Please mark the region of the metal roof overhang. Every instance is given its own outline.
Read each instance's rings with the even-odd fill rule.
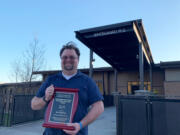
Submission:
[[[135,21],[130,21],[122,23],[115,24],[99,27],[82,30],[76,31],[75,32],[78,39],[97,54],[114,68],[118,70],[131,69],[138,69],[139,67],[139,61],[138,57],[139,53],[139,47],[140,43],[142,43],[142,47],[144,59],[144,67],[147,68],[149,64],[154,64],[150,49],[147,40],[143,26],[142,21],[143,20],[133,20]]]

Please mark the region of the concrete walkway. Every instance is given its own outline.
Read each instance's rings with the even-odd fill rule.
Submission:
[[[89,125],[89,135],[116,135],[116,111],[115,107],[107,107],[104,112],[96,121]],[[42,126],[43,121],[41,120],[42,121],[37,121],[24,124],[15,125],[11,127],[0,127],[0,135],[42,135],[44,128]]]

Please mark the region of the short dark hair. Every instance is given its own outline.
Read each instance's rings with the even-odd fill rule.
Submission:
[[[62,54],[65,49],[71,49],[75,50],[75,51],[78,56],[79,59],[80,53],[80,52],[78,48],[77,48],[75,43],[71,41],[69,42],[64,45],[63,46],[61,50],[60,51],[60,58]]]

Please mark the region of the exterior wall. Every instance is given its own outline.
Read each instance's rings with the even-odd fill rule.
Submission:
[[[160,95],[167,95],[180,96],[180,68],[176,69],[153,69],[152,80],[152,91]],[[114,71],[112,70],[106,71],[100,70],[102,71],[94,71],[93,74],[93,78],[100,89],[100,90],[102,94],[111,95],[115,90],[114,75]],[[1,84],[0,87],[0,94],[6,94],[8,90],[11,94],[22,95],[24,94],[27,95],[32,95],[36,93],[41,84],[41,82],[33,82],[30,90],[28,87],[28,83],[8,84]],[[120,71],[119,73],[118,71],[117,82],[117,87],[118,91],[122,94],[128,94],[128,83],[131,82],[139,82],[139,75],[138,71]],[[149,71],[145,71],[144,81],[148,83],[150,79],[149,76]],[[44,78],[45,78],[49,75],[55,73],[49,73],[51,74],[46,73],[48,74],[44,74]],[[87,74],[88,76],[88,72],[84,72]],[[103,73],[104,75],[104,80],[103,77]]]
[[[180,96],[180,69],[166,69],[165,72],[165,80],[164,85],[165,95],[172,96]]]
[[[164,95],[164,81],[165,79],[164,70],[155,70],[157,71],[153,71],[152,78],[152,91],[157,94],[160,95]]]
[[[107,95],[111,94],[111,89],[109,87],[109,83],[110,85],[109,80],[110,82],[109,77],[110,73],[108,72],[107,72],[101,71],[103,72],[96,72],[93,74],[93,78],[99,88],[101,93]]]
[[[135,82],[139,83],[139,72],[135,71],[125,71],[123,72],[119,72],[118,77],[118,91],[122,93],[123,94],[128,94],[128,83],[131,82]],[[149,77],[149,71],[145,71],[144,74],[144,82],[149,82],[150,78]]]
[[[16,95],[35,95],[40,86],[42,82],[32,82],[31,85],[30,89],[29,86],[30,86],[29,83],[18,83],[8,84],[4,84],[0,85],[0,94],[4,94],[9,93]]]
[[[101,94],[103,94],[103,79],[102,72],[98,72],[93,74],[93,79],[96,83],[100,90]]]
[[[110,95],[111,94],[111,90],[109,85],[110,83],[110,72],[104,72],[104,88],[107,95]]]
[[[118,91],[122,93],[120,94],[127,94],[128,90],[128,82],[131,81],[137,81],[138,77],[137,72],[131,71],[127,72],[129,71],[124,71],[126,72],[118,72]]]
[[[109,82],[108,86],[109,84],[110,94],[113,92],[115,92],[114,78],[114,72],[110,72],[109,75]],[[117,80],[118,82],[118,79]]]
[[[103,87],[107,96],[108,95],[111,95],[114,91],[115,93],[114,72],[112,71],[104,72],[104,88],[103,86],[103,71],[101,72],[94,72],[93,74],[93,78],[96,82],[96,83],[100,89],[100,90],[103,95]],[[139,82],[139,73],[136,71],[120,71],[122,72],[118,72],[117,81],[117,86],[118,92],[125,95],[128,94],[128,82]],[[152,91],[160,95],[163,95],[164,93],[164,77],[165,79],[164,71],[162,70],[154,70],[152,76],[152,88],[150,88]],[[144,82],[150,82],[149,71],[145,71],[144,76]]]
[[[115,93],[114,72],[113,70],[103,71],[103,69],[100,71],[93,71],[93,78],[99,88],[102,94],[111,95],[114,91]],[[128,94],[128,83],[130,84],[134,84],[134,83],[138,84],[139,82],[139,72],[137,71],[120,71],[118,72],[117,81],[117,90],[122,94]],[[164,71],[165,70],[157,68],[159,69],[153,69],[152,76],[152,88],[150,88],[152,91],[156,93],[161,95],[164,94],[164,82],[165,78]],[[149,70],[145,70],[144,73],[144,81],[147,85],[148,83],[148,88],[149,90],[149,85],[150,79]],[[56,72],[44,73],[43,76],[44,79],[49,75],[57,73],[57,70]],[[88,71],[84,72],[82,72],[88,75]],[[104,80],[103,77],[103,73],[104,75]]]
[[[180,96],[180,82],[164,82],[165,94],[167,96]]]
[[[139,73],[136,71],[120,71],[122,72],[118,72],[117,82],[117,86],[118,92],[120,92],[122,94],[128,94],[128,82],[139,82]],[[164,72],[163,70],[159,70],[157,71],[153,71],[153,77],[152,90],[156,92],[158,94],[164,94],[164,84],[163,86],[164,80]],[[108,72],[104,72],[104,87],[106,94],[112,94],[114,91],[115,93],[114,74],[113,70]],[[103,83],[103,77],[103,72],[94,72],[93,77],[93,78],[96,82],[98,81]],[[150,81],[149,72],[150,71],[145,71],[144,76],[144,82],[148,82]],[[103,87],[103,84],[102,85],[100,89]],[[101,92],[103,92],[102,89]]]
[[[114,73],[113,71],[94,71],[93,74],[93,78],[100,89],[100,92],[103,94],[110,95],[114,92],[115,92]],[[128,94],[128,82],[139,82],[139,73],[136,71],[120,71],[122,72],[118,72],[117,81],[117,86],[118,92],[120,92],[122,94]],[[164,83],[165,77],[164,70],[153,70],[152,81],[153,79],[152,86],[152,90],[156,93],[161,95],[165,93],[164,90],[164,87],[167,92],[166,93],[169,93],[170,90],[168,89],[172,88],[173,90],[173,85],[169,84],[171,83],[169,82]],[[0,85],[0,92],[1,94],[3,90],[2,89],[8,90],[12,90],[14,94],[35,94],[40,86],[41,82],[36,82],[38,83],[32,83],[32,87],[30,91],[29,88],[28,90],[27,83],[6,85]],[[149,71],[145,71],[144,81],[147,82],[149,82]],[[178,86],[174,85],[175,88],[174,89],[178,88]],[[104,74],[104,80],[103,77],[103,72]]]
[[[165,80],[168,81],[180,81],[180,69],[166,69],[165,72]]]

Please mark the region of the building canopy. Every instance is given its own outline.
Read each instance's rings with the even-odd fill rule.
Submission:
[[[148,68],[150,64],[154,64],[153,59],[149,45],[146,36],[145,32],[143,27],[142,20],[134,20],[132,21],[131,21],[120,23],[104,26],[75,31],[76,35],[77,38],[89,48],[97,54],[114,68],[118,70],[131,69],[138,69],[139,67],[139,46],[141,43],[142,47],[144,59],[143,60],[145,69],[146,68]]]

